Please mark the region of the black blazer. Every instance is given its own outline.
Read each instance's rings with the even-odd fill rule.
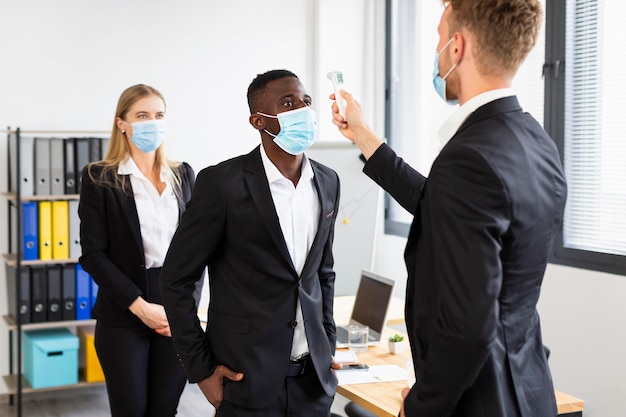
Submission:
[[[170,322],[175,347],[191,382],[198,382],[210,376],[217,365],[223,364],[246,375],[241,382],[225,382],[224,399],[239,406],[250,408],[262,408],[274,401],[284,383],[290,360],[297,298],[300,297],[311,357],[318,377],[327,394],[333,397],[338,379],[330,368],[336,340],[333,314],[334,280],[332,246],[339,199],[339,180],[335,171],[310,160],[321,208],[318,230],[300,277],[295,270],[283,238],[258,146],[250,153],[202,170],[198,175],[191,199],[170,247],[161,276],[161,294]],[[206,333],[201,329],[190,295],[193,283],[206,266],[209,270],[210,298]]]
[[[82,172],[82,182],[78,213],[80,218],[80,233],[82,252],[80,263],[99,286],[97,301],[92,311],[92,316],[107,325],[126,327],[143,325],[140,319],[128,310],[129,305],[139,296],[146,292],[146,279],[145,258],[137,211],[129,179],[127,177],[125,191],[94,183],[90,177],[85,166]],[[176,173],[181,181],[181,194],[178,198],[180,219],[190,197],[195,178],[193,170],[188,164],[182,163]],[[102,167],[94,163],[92,170],[97,178],[101,172]],[[197,282],[196,297],[199,301],[202,282]]]
[[[364,171],[384,188],[414,216],[405,252],[408,275],[406,299],[406,318],[416,372],[417,382],[404,402],[407,416],[545,417],[557,414],[551,375],[543,349],[538,313],[536,307],[552,241],[562,219],[567,189],[558,153],[553,141],[530,115],[523,113],[515,97],[507,97],[486,104],[470,115],[434,162],[428,179],[413,170],[384,145],[367,162]]]

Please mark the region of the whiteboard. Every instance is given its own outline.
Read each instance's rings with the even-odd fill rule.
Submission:
[[[333,248],[334,262],[334,269],[336,273],[335,290],[335,295],[355,295],[358,286],[362,269],[371,269],[372,265],[375,240],[375,231],[380,187],[362,172],[364,163],[360,158],[361,153],[357,147],[347,140],[340,142],[317,142],[306,152],[308,157],[331,168],[336,171],[340,179],[340,203],[336,222]]]

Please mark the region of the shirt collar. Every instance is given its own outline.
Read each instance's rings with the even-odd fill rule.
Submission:
[[[495,100],[506,97],[516,95],[512,88],[503,88],[501,89],[491,90],[480,94],[470,99],[456,110],[444,123],[439,130],[438,134],[440,141],[441,148],[443,148],[454,135],[463,123],[475,110],[484,105]]]
[[[261,157],[268,181],[270,184],[275,181],[285,178],[284,176],[278,169],[271,161],[267,155],[263,145],[261,143],[260,148]],[[307,156],[303,153],[303,157],[301,171],[301,180],[309,180],[313,178],[314,174],[311,166]]]
[[[133,158],[129,155],[127,159],[123,162],[119,164],[117,173],[120,175],[130,175],[134,176],[138,178],[142,178],[147,179],[144,174],[140,171]],[[160,169],[160,181],[168,183],[167,169]]]

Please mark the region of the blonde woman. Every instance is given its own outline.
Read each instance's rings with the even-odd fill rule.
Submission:
[[[173,348],[169,324],[160,298],[159,275],[169,244],[190,196],[195,179],[194,171],[188,164],[168,161],[163,150],[162,141],[166,134],[165,123],[166,104],[162,94],[152,87],[140,84],[127,88],[119,98],[108,150],[104,160],[90,164],[83,169],[79,208],[82,255],[79,262],[99,286],[98,298],[92,312],[96,320],[95,345],[105,376],[112,417],[175,416],[180,396],[186,383],[186,377]],[[195,299],[198,304],[202,280],[196,282]]]

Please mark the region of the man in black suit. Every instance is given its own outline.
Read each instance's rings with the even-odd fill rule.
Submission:
[[[249,122],[261,134],[261,144],[251,152],[205,169],[199,173],[189,204],[169,249],[161,276],[162,299],[168,316],[176,350],[191,382],[197,382],[207,398],[217,409],[217,416],[285,415],[314,416],[329,415],[337,383],[334,370],[341,367],[332,360],[336,340],[333,316],[334,279],[332,245],[339,200],[339,179],[334,171],[307,158],[303,152],[313,143],[317,124],[310,97],[295,74],[285,70],[274,70],[257,76],[248,88]],[[192,286],[206,266],[209,272],[210,300],[206,333],[201,329],[192,296]]]
[[[428,178],[413,170],[373,133],[364,121],[359,107],[350,94],[342,93],[347,102],[346,119],[339,115],[337,105],[333,102],[333,121],[344,135],[358,145],[367,160],[363,171],[384,188],[407,210],[414,215],[405,251],[408,274],[405,311],[417,381],[413,387],[405,390],[402,414],[407,416],[546,417],[557,413],[551,376],[544,350],[536,305],[553,238],[561,222],[567,193],[565,179],[555,144],[536,121],[522,110],[510,86],[517,69],[534,45],[541,23],[541,6],[536,0],[455,0],[447,3],[440,22],[434,80],[435,89],[444,99],[461,105],[440,130],[445,145],[433,164]]]

